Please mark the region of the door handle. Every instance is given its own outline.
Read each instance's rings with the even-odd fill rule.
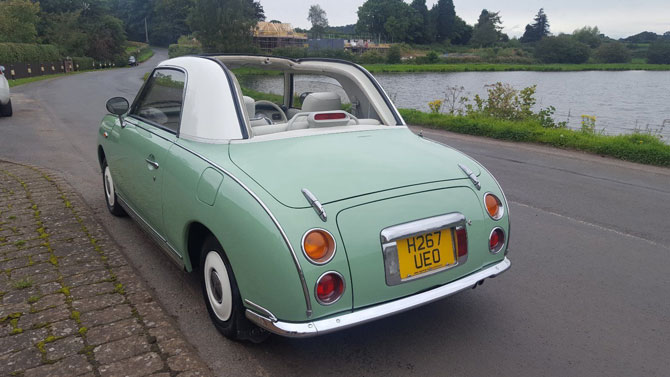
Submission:
[[[150,160],[152,159],[146,158],[145,161],[155,169],[157,169],[159,168],[159,164],[157,162]]]

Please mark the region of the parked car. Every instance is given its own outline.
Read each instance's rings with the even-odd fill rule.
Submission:
[[[153,71],[130,106],[125,98],[115,97],[106,102],[109,113],[100,125],[97,148],[107,206],[112,215],[130,214],[183,270],[199,275],[206,307],[216,328],[227,337],[261,341],[269,332],[290,337],[304,337],[327,333],[355,326],[441,299],[499,275],[511,266],[506,254],[509,237],[508,203],[497,181],[482,165],[457,150],[412,133],[373,75],[354,63],[325,59],[290,59],[260,56],[221,55],[180,57],[162,62]],[[234,73],[239,67],[246,76],[260,71],[263,83]]]
[[[5,67],[0,65],[0,116],[4,116],[9,117],[13,115],[9,84],[5,76]]]
[[[129,65],[132,66],[137,66],[137,62],[135,56],[130,56],[128,62]]]

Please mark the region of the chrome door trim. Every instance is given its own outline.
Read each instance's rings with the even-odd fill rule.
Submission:
[[[149,223],[145,221],[119,193],[117,193],[117,198],[120,204],[133,219],[139,224],[142,229],[152,237],[163,251],[170,256],[170,259],[178,265],[182,270],[184,266],[183,258],[172,245],[153,228]]]
[[[222,173],[228,176],[242,188],[249,193],[264,210],[268,215],[280,233],[290,252],[298,273],[302,288],[306,304],[306,315],[309,319],[313,313],[309,291],[299,259],[285,232],[280,224],[267,205],[247,186],[238,178],[224,168],[215,163],[202,155],[183,146],[178,143],[174,143],[174,145],[190,153],[206,162],[217,169]]]
[[[461,258],[455,255],[456,264],[448,265],[416,276],[401,278],[398,262],[398,253],[396,241],[414,236],[446,229],[451,229],[453,253],[457,253],[456,240],[454,228],[466,226],[466,217],[462,214],[456,212],[438,216],[396,225],[388,227],[382,230],[380,235],[385,269],[386,285],[393,286],[410,281],[430,276],[455,267],[464,264],[467,259],[467,255]]]
[[[442,299],[474,286],[488,278],[493,278],[501,274],[510,268],[511,264],[510,260],[505,257],[502,261],[495,263],[469,275],[433,289],[385,303],[315,321],[295,323],[276,320],[275,316],[267,317],[249,309],[246,310],[245,315],[250,321],[272,333],[287,337],[310,337],[334,332],[352,327],[399,313]]]

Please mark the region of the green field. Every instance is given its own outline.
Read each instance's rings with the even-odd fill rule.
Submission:
[[[483,116],[455,116],[443,114],[431,114],[409,109],[401,109],[400,111],[407,124],[425,126],[460,133],[511,141],[537,143],[567,149],[578,150],[629,161],[659,166],[670,167],[670,145],[664,144],[658,137],[645,133],[637,133],[614,136],[590,133],[564,128],[544,128],[535,120],[512,121]]]
[[[529,65],[507,64],[474,63],[468,64],[458,63],[460,64],[377,64],[363,65],[372,73],[401,73],[424,72],[469,72],[524,71],[556,72],[565,71],[619,71],[636,70],[659,71],[670,71],[670,65],[649,64],[643,63],[607,64],[533,64]]]

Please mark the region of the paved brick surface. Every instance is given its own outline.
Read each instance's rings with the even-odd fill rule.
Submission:
[[[210,376],[210,372],[167,315],[136,276],[124,257],[92,215],[90,210],[68,184],[54,174],[35,167],[0,161],[0,375],[30,376],[140,376],[153,374],[168,376],[186,375],[195,376]]]

